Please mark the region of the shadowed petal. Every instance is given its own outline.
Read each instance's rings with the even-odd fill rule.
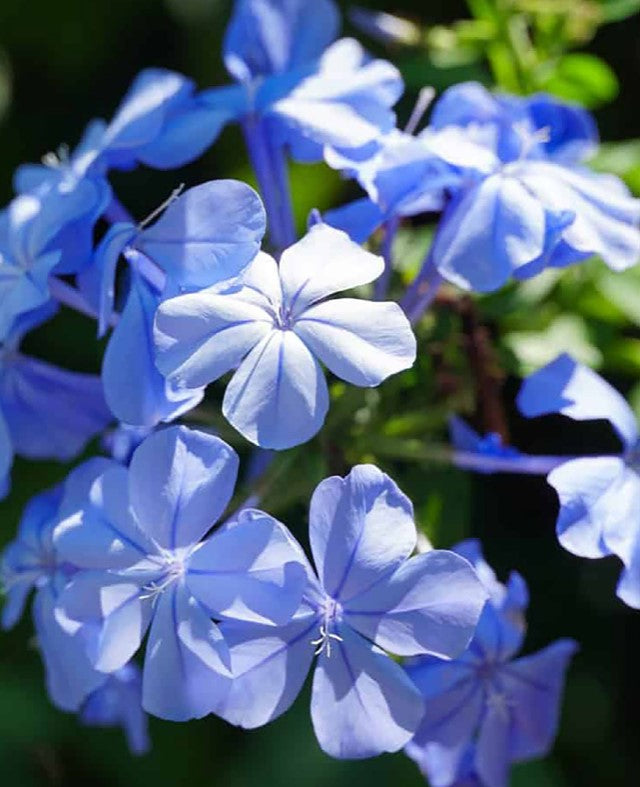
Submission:
[[[414,549],[416,541],[416,533],[411,502],[388,476],[372,465],[358,465],[344,478],[332,477],[320,483],[312,496],[309,516],[311,548],[320,579],[327,593],[337,599],[349,599],[366,590],[377,581],[392,574]]]
[[[400,750],[412,738],[420,722],[424,709],[422,697],[403,669],[379,649],[362,638],[347,625],[337,627],[336,632],[343,639],[332,642],[330,658],[325,650],[320,656],[314,673],[311,709],[313,726],[321,748],[331,756],[342,759],[358,759]]]

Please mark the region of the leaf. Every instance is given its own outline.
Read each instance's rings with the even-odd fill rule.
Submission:
[[[555,319],[544,332],[512,332],[505,337],[505,345],[514,353],[520,364],[521,372],[525,375],[551,361],[563,352],[569,353],[579,361],[593,367],[599,367],[602,362],[602,353],[591,342],[584,320],[578,316],[562,315]]]
[[[597,153],[589,162],[592,168],[597,171],[611,173],[624,179],[628,185],[636,194],[640,193],[640,138],[627,141],[601,144]]]
[[[606,22],[614,22],[623,20],[635,14],[640,11],[640,0],[600,0],[602,19]]]
[[[541,88],[564,99],[581,103],[590,109],[612,101],[617,96],[619,89],[619,83],[616,75],[609,65],[599,58],[593,55],[584,53],[573,53],[564,56],[559,59],[554,69],[548,77],[542,81]]]

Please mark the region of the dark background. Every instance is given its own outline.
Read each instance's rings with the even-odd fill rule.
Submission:
[[[448,546],[464,534],[482,537],[489,559],[503,578],[515,567],[527,578],[532,596],[526,649],[530,652],[562,636],[574,636],[582,645],[570,673],[560,736],[551,758],[514,769],[515,787],[619,787],[640,783],[638,748],[640,733],[637,640],[640,618],[614,598],[618,561],[582,561],[559,549],[554,534],[555,498],[543,480],[500,477],[469,477],[457,471],[399,463],[388,468],[415,501],[419,511],[438,490],[447,489],[437,546]],[[4,787],[46,785],[184,785],[237,787],[259,783],[274,787],[282,785],[420,785],[422,780],[412,763],[399,754],[361,763],[334,762],[320,753],[310,726],[307,690],[287,716],[252,734],[239,731],[214,718],[182,725],[152,720],[153,753],[137,761],[129,756],[120,731],[86,730],[48,705],[28,619],[17,628],[0,638],[0,780]],[[0,0],[0,88],[9,73],[12,94],[0,121],[0,198],[10,200],[12,171],[22,162],[35,160],[64,141],[75,146],[87,121],[94,116],[110,117],[135,73],[149,65],[173,68],[193,77],[201,87],[225,83],[219,47],[231,4],[218,0]],[[191,185],[220,176],[251,180],[239,134],[230,128],[207,156],[179,173],[136,172],[112,178],[120,197],[140,219],[162,201],[179,181]],[[637,88],[640,65],[639,25],[636,18],[603,28],[589,48],[609,61],[621,81],[620,98],[597,113],[604,140],[640,137]],[[29,338],[27,350],[70,368],[98,372],[101,351],[89,321],[66,314]],[[606,439],[606,430],[585,431],[550,419],[542,425],[523,423],[512,413],[513,440],[523,449],[544,452],[595,451]],[[11,498],[0,504],[0,545],[12,539],[22,505],[35,492],[63,478],[65,467],[16,461]],[[311,208],[340,203],[345,188],[335,174],[320,165],[294,171],[294,193],[300,220]],[[389,57],[400,62],[412,88],[431,83],[440,88],[463,78],[489,76],[477,67],[446,71],[435,70],[423,55],[396,52]],[[446,0],[423,2],[392,0],[360,4],[406,13],[423,22],[445,22],[465,16],[465,3]],[[405,118],[411,105],[411,93],[399,108]],[[516,381],[506,383],[507,398],[516,394]],[[304,525],[302,507],[288,514]],[[623,387],[637,381],[620,380]]]

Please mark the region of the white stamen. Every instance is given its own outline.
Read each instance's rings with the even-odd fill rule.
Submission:
[[[310,644],[316,646],[315,655],[319,655],[326,650],[327,659],[331,657],[331,641],[332,639],[339,642],[343,642],[343,638],[336,634],[329,632],[324,625],[320,625],[320,637],[315,640],[311,640]]]

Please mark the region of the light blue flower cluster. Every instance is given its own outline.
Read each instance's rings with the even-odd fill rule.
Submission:
[[[521,280],[540,273],[545,267],[563,267],[599,254],[612,269],[620,271],[636,263],[640,257],[640,204],[619,179],[590,172],[582,163],[597,146],[597,132],[591,118],[582,109],[563,104],[549,96],[537,95],[527,99],[493,95],[477,83],[467,83],[448,89],[433,109],[430,125],[416,137],[396,130],[382,137],[370,156],[346,156],[327,151],[327,163],[357,178],[368,198],[328,214],[327,221],[350,232],[355,239],[364,240],[381,224],[428,211],[444,211],[424,270],[406,306],[411,311],[419,300],[419,289],[433,270],[460,287],[480,292],[492,291],[503,285],[511,276]]]
[[[434,787],[461,787],[474,784],[486,787],[508,787],[510,764],[545,756],[555,739],[559,717],[559,706],[566,669],[578,646],[571,640],[560,640],[534,655],[515,658],[522,645],[525,632],[525,612],[528,605],[527,587],[520,575],[513,571],[506,586],[498,582],[494,573],[484,559],[478,542],[471,539],[453,548],[474,565],[489,595],[475,635],[468,649],[461,658],[448,662],[432,656],[416,660],[407,667],[407,672],[420,689],[426,702],[426,712],[417,734],[407,747],[407,754],[414,759]]]
[[[64,148],[15,173],[16,196],[0,214],[0,493],[8,492],[13,456],[71,461],[97,436],[108,456],[93,456],[70,471],[63,484],[32,499],[2,560],[5,629],[16,624],[33,590],[32,615],[52,703],[91,725],[122,725],[133,753],[147,751],[146,713],[177,722],[214,714],[247,729],[267,724],[291,707],[315,661],[310,715],[319,744],[331,757],[360,758],[405,749],[437,787],[467,783],[505,787],[510,763],[545,754],[555,735],[564,671],[576,646],[564,640],[533,656],[512,660],[522,644],[527,591],[517,574],[503,588],[472,541],[452,551],[420,551],[411,503],[387,474],[368,463],[319,483],[308,511],[312,565],[291,532],[271,515],[245,504],[228,516],[240,463],[236,451],[212,433],[170,424],[201,404],[208,386],[229,374],[220,411],[240,436],[259,448],[282,451],[309,441],[322,429],[334,391],[326,376],[369,389],[414,366],[418,346],[410,324],[420,317],[442,278],[481,292],[598,254],[616,271],[640,259],[640,205],[616,178],[590,173],[584,163],[598,142],[591,116],[548,96],[501,97],[476,84],[458,85],[439,98],[426,130],[397,129],[392,109],[403,89],[398,71],[388,62],[369,59],[355,40],[338,38],[339,16],[332,0],[273,0],[238,0],[226,35],[224,61],[236,85],[199,91],[189,79],[166,70],[146,69],[136,78],[111,122],[93,121],[73,153]],[[588,557],[617,554],[626,565],[618,595],[640,608],[640,485],[637,423],[620,397],[593,373],[564,356],[526,381],[518,403],[528,416],[558,411],[579,420],[606,417],[625,444],[621,457],[530,457],[453,419],[454,464],[486,473],[502,469],[546,474],[560,496],[559,537],[569,550]],[[240,123],[262,194],[235,180],[212,180],[175,193],[143,221],[134,220],[112,191],[108,173],[138,167],[177,168],[201,155],[230,121]],[[22,338],[54,315],[62,305],[96,320],[98,337],[108,337],[100,376],[67,371],[21,353]],[[357,180],[368,196],[320,219],[316,213],[302,238],[296,234],[287,180],[287,160],[324,161]],[[403,219],[427,212],[443,213],[428,257],[400,303],[384,300],[391,284],[393,235]],[[360,246],[381,226],[386,234],[382,257]],[[251,462],[259,481],[271,455],[255,452]]]

